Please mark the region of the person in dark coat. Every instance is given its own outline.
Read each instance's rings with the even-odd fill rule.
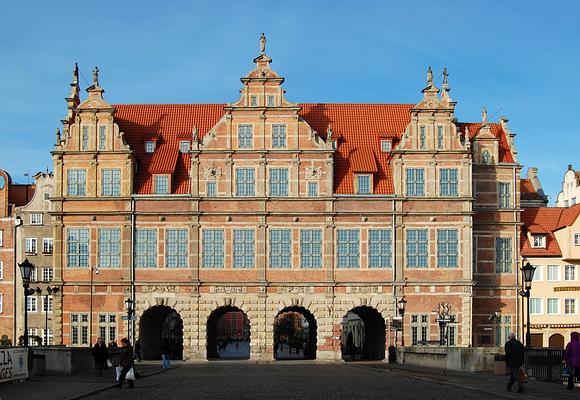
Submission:
[[[506,388],[509,392],[516,381],[518,385],[518,392],[523,392],[523,383],[520,374],[520,369],[524,362],[524,348],[522,343],[515,338],[515,334],[513,332],[508,335],[509,339],[505,346],[506,365],[510,373],[509,381],[507,383]]]
[[[120,356],[120,365],[122,369],[117,385],[118,388],[121,388],[126,376],[130,369],[134,367],[133,349],[129,342],[125,337],[121,341],[122,346]],[[134,388],[134,380],[127,379],[129,388]]]
[[[96,342],[91,351],[91,355],[94,359],[95,369],[99,375],[102,375],[102,372],[106,365],[109,355],[107,347],[105,343],[102,338],[98,338]]]
[[[141,350],[140,339],[137,339],[135,343],[135,357],[138,362],[141,362]]]
[[[580,336],[578,332],[572,332],[570,341],[567,345],[565,349],[563,357],[569,372],[567,390],[573,390],[574,386],[574,377],[580,376]]]
[[[170,362],[171,344],[167,338],[163,338],[162,341],[161,345],[162,365],[162,369],[166,369],[170,368]]]

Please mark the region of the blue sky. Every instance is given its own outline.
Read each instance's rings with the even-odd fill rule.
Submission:
[[[456,113],[460,121],[480,121],[482,106],[487,106],[491,121],[507,115],[525,172],[528,166],[538,166],[542,183],[553,204],[568,164],[580,170],[580,131],[578,118],[580,109],[580,3],[573,1],[407,1],[216,1],[212,2],[174,1],[24,1],[0,3],[0,109],[1,125],[0,168],[7,169],[18,182],[26,182],[24,174],[52,168],[50,153],[55,140],[54,132],[65,113],[73,62],[78,62],[85,79],[90,80],[93,66],[99,65],[101,86],[109,103],[222,103],[237,100],[241,85],[239,78],[252,69],[252,58],[259,54],[259,33],[266,32],[268,53],[273,59],[272,67],[284,77],[288,100],[299,102],[378,103],[418,103],[427,68],[430,64],[439,78],[444,66],[448,67],[452,98],[458,102]],[[82,88],[89,86],[81,77]]]

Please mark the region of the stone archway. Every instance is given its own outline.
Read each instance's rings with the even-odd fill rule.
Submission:
[[[564,336],[561,334],[557,333],[552,335],[549,338],[549,348],[553,348],[562,349],[564,348],[564,342],[565,344]]]
[[[291,359],[304,359],[311,360],[316,359],[317,341],[317,323],[313,314],[306,308],[299,306],[291,306],[283,309],[277,314],[274,320],[273,334],[274,358],[278,360]]]
[[[144,360],[161,360],[161,344],[164,339],[168,340],[171,347],[171,359],[180,360],[183,358],[183,322],[178,312],[174,309],[168,306],[162,305],[156,305],[146,310],[142,315],[139,322],[139,337],[141,348],[141,353]]]
[[[224,306],[218,308],[212,312],[208,318],[207,325],[207,337],[206,341],[207,345],[206,351],[208,359],[250,359],[250,337],[251,329],[250,322],[245,312],[237,307],[233,306]]]
[[[341,347],[343,359],[348,360],[362,359],[369,360],[381,360],[385,358],[386,326],[385,321],[381,314],[375,309],[367,306],[360,306],[354,308],[347,312],[342,321],[341,326]]]

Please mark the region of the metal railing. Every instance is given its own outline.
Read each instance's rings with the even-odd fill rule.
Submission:
[[[563,354],[564,350],[560,349],[540,348],[532,348],[528,349],[525,349],[524,358],[524,364],[527,370],[528,376],[542,381],[557,382],[561,382],[568,377],[563,377],[563,371],[564,367],[563,358]],[[575,378],[575,382],[580,382],[580,377],[576,376]]]

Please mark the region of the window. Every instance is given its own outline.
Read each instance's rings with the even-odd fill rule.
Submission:
[[[533,235],[533,247],[536,248],[545,248],[546,246],[546,236],[544,235]]]
[[[42,341],[43,345],[54,345],[54,342],[53,333],[51,328],[45,328],[47,329],[42,329]]]
[[[152,153],[155,151],[156,143],[153,141],[146,141],[145,144],[145,152],[148,153]]]
[[[53,252],[53,238],[43,238],[43,254],[52,254]]]
[[[496,326],[496,333],[495,337],[497,346],[503,346],[507,342],[509,334],[512,330],[512,320],[511,316],[501,316],[497,319]]]
[[[288,196],[288,169],[284,168],[271,168],[270,171],[270,195],[272,196],[279,197]]]
[[[53,280],[54,278],[54,271],[52,267],[43,267],[42,270],[43,276],[42,280],[44,281],[42,282],[49,282]]]
[[[559,314],[559,299],[557,298],[548,298],[547,301],[547,313],[550,314]]]
[[[542,281],[543,277],[543,266],[541,265],[535,265],[536,269],[534,273],[533,280],[533,282]]]
[[[542,314],[542,299],[540,298],[530,298],[530,314],[532,314],[537,315]]]
[[[0,314],[3,313],[3,295],[4,294],[0,293]]]
[[[580,246],[580,233],[574,233],[574,245],[576,246]],[[1,244],[1,236],[2,236],[0,231],[0,246]]]
[[[255,187],[254,168],[237,168],[236,171],[236,196],[255,196]]]
[[[301,268],[322,268],[322,231],[318,229],[300,230],[300,264]]]
[[[406,171],[406,192],[407,196],[424,196],[424,169],[420,168],[408,168]]]
[[[46,201],[50,200],[50,196],[51,194],[47,192],[43,193],[43,199]]]
[[[390,152],[392,149],[392,141],[390,140],[381,140],[381,151],[387,153],[385,152]]]
[[[31,282],[36,282],[38,281],[37,279],[38,273],[38,269],[39,268],[35,267],[31,269],[33,270],[32,271],[30,279]]]
[[[270,244],[269,248],[270,252],[270,268],[291,268],[292,249],[291,230],[287,229],[270,229]]]
[[[53,311],[53,297],[51,296],[42,296],[43,300],[43,309],[42,311],[46,313],[52,313]]]
[[[371,180],[371,176],[369,175],[358,175],[357,178],[357,193],[360,194],[370,194],[371,192],[370,184]]]
[[[559,273],[560,269],[558,265],[548,265],[547,269],[548,269],[547,281],[558,281],[560,280]]]
[[[337,246],[338,268],[359,268],[359,230],[357,229],[348,230],[344,229],[339,229],[337,232]]]
[[[576,313],[576,300],[572,298],[568,298],[564,299],[564,314],[569,315],[577,314]]]
[[[187,229],[166,229],[166,267],[171,268],[186,268],[188,265],[188,234]]]
[[[38,336],[38,328],[28,328],[28,346],[36,346],[39,344],[37,340],[36,339]]]
[[[202,262],[204,268],[224,268],[224,231],[221,229],[204,229],[202,235]]]
[[[68,267],[88,267],[89,255],[89,230],[85,228],[70,228],[68,231],[67,246],[68,250],[67,259],[67,263]]]
[[[86,150],[88,149],[89,135],[89,127],[87,126],[83,126],[82,129],[82,150]]]
[[[392,266],[391,261],[392,254],[391,231],[386,229],[370,229],[369,232],[368,251],[369,263],[369,268],[384,268]]]
[[[411,337],[413,346],[422,345],[427,345],[429,341],[429,314],[411,314]]]
[[[120,196],[121,177],[121,173],[120,169],[102,169],[102,185],[101,196]]]
[[[318,195],[318,183],[316,182],[308,182],[307,190],[308,194],[307,192],[308,197],[317,197]]]
[[[481,163],[485,165],[490,165],[491,163],[491,157],[489,151],[485,150],[484,150],[481,155]]]
[[[110,268],[116,268],[120,267],[121,232],[118,228],[111,229],[99,228],[98,251],[99,267]]]
[[[419,138],[420,142],[420,147],[421,149],[425,149],[426,147],[426,133],[425,128],[426,127],[422,126],[420,128],[420,134]]]
[[[458,170],[454,168],[442,168],[440,171],[440,196],[458,196]]]
[[[102,313],[104,314],[99,314],[98,318],[99,330],[99,336],[107,343],[117,340],[117,321],[116,314],[106,314]]]
[[[33,296],[28,296],[27,299],[27,312],[37,312],[37,297]]]
[[[234,229],[233,258],[234,263],[233,268],[254,268],[254,231],[247,229]]]
[[[458,229],[441,229],[437,231],[437,266],[444,268],[454,268],[458,267]]]
[[[576,277],[575,270],[576,272],[575,265],[565,265],[564,270],[564,280],[567,281],[575,281],[576,279]]]
[[[267,98],[267,103],[268,107],[274,107],[275,105],[275,96],[273,95],[268,95]]]
[[[168,194],[169,192],[169,181],[168,176],[164,175],[159,175],[155,176],[155,194]]]
[[[71,345],[88,345],[89,341],[88,334],[88,320],[89,322],[88,314],[82,313],[75,313],[70,315],[70,325],[71,333],[70,337]]]
[[[571,205],[575,205],[576,203],[576,197],[572,197],[571,200]]]
[[[511,184],[507,182],[499,182],[499,208],[509,208],[511,205]]]
[[[496,260],[496,273],[507,273],[512,272],[512,247],[511,238],[496,238],[495,248],[496,254],[495,256]]]
[[[564,203],[564,207],[567,207],[565,208],[569,207],[569,200],[565,200]]]
[[[189,141],[179,141],[179,149],[181,153],[188,153],[190,149],[190,145]]]
[[[275,148],[285,148],[286,146],[286,125],[280,124],[274,124],[272,127],[272,147]]]
[[[86,171],[83,169],[69,169],[67,176],[67,191],[69,196],[86,196]]]
[[[406,256],[407,260],[406,265],[411,268],[427,268],[428,264],[428,233],[427,229],[409,229],[406,233]]]
[[[255,95],[251,95],[250,98],[250,106],[255,107],[257,106],[257,96]]]
[[[438,126],[437,129],[437,147],[438,149],[442,149],[443,147],[443,126]]]
[[[3,245],[3,230],[0,230],[0,247],[4,246]]]
[[[215,181],[210,181],[206,183],[206,196],[209,197],[216,197],[217,195],[217,182]]]
[[[456,326],[447,323],[445,324],[440,324],[439,327],[440,328],[439,335],[439,344],[443,346],[447,345],[450,346],[456,346]]]
[[[106,127],[104,126],[99,126],[99,150],[105,150],[106,146]]]
[[[135,267],[154,268],[157,266],[157,233],[156,229],[136,229]]]
[[[26,238],[25,241],[25,253],[28,254],[37,254],[37,238]]]
[[[43,217],[42,213],[31,213],[30,216],[30,225],[42,225],[43,221]]]
[[[0,261],[0,280],[4,279],[3,278],[3,261]]]
[[[241,148],[252,148],[253,146],[253,129],[252,125],[239,125],[238,128],[238,147]]]

